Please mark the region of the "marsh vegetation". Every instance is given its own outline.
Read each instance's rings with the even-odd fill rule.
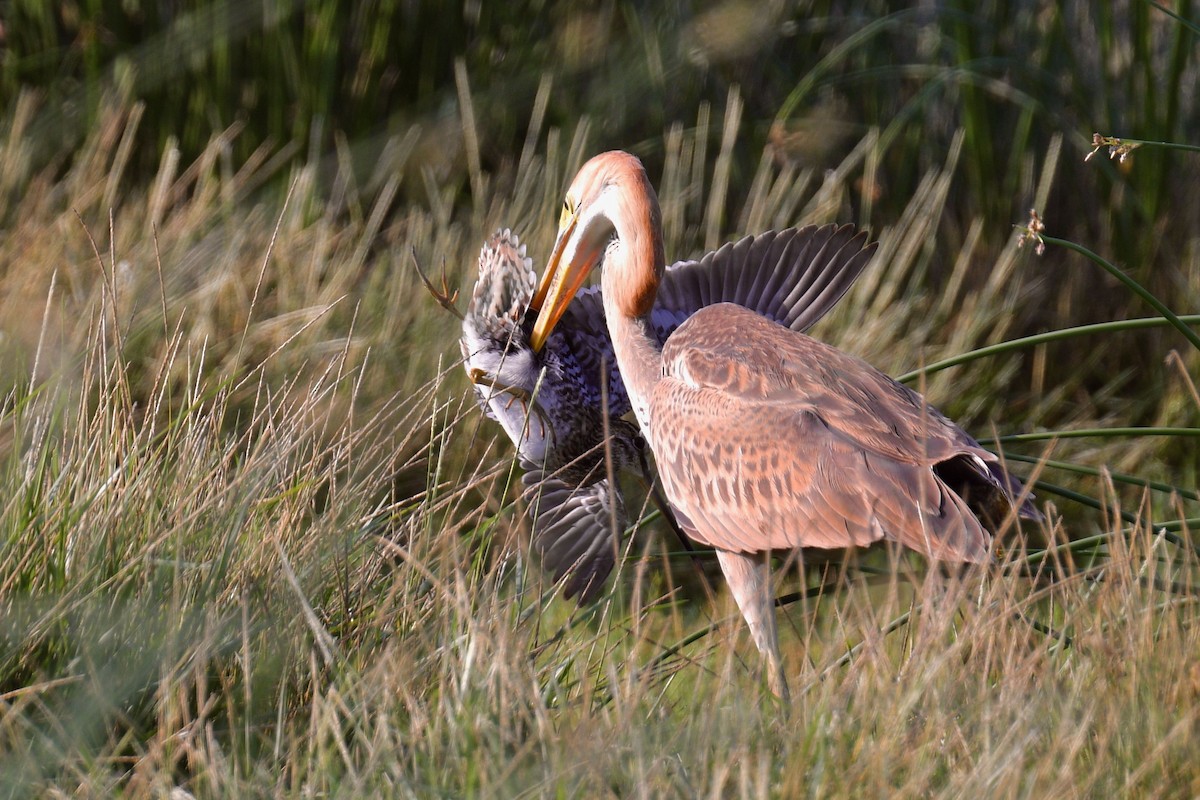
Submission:
[[[7,22],[0,199],[0,793],[57,796],[487,796],[1192,796],[1199,793],[1200,663],[1197,556],[1200,352],[1137,293],[1058,239],[1102,255],[1178,315],[1200,313],[1200,154],[1144,144],[1123,160],[1087,156],[1093,132],[1182,145],[1200,143],[1200,39],[1193,7],[1144,2],[939,4],[900,13],[866,1],[751,7],[735,2],[642,11],[637,3],[463,5],[461,19],[418,4],[381,3],[368,14],[343,4],[132,3],[20,4]],[[412,257],[466,289],[484,236],[503,224],[521,232],[539,268],[551,245],[564,186],[589,154],[618,145],[643,157],[661,196],[668,259],[689,257],[744,234],[798,223],[856,222],[880,240],[879,255],[840,306],[812,333],[910,382],[1030,480],[1049,521],[1000,543],[997,567],[950,580],[890,552],[789,576],[780,616],[795,701],[783,709],[761,681],[758,658],[729,597],[710,598],[652,517],[641,527],[603,600],[581,611],[559,597],[531,560],[510,443],[478,412],[458,362],[458,322],[424,294]],[[1032,206],[1045,222],[1045,253],[1017,245]],[[991,344],[1089,326],[942,364]]]

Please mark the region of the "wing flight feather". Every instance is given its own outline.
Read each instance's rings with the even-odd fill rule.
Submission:
[[[618,534],[626,528],[626,515],[620,492],[614,491],[607,478],[583,485],[576,485],[532,467],[523,474],[524,493],[533,527],[533,546],[544,566],[556,581],[562,581],[566,598],[576,597],[581,605],[592,602],[598,596],[615,564],[617,541],[613,535],[614,529]]]

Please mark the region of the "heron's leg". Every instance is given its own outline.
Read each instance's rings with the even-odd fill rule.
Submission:
[[[717,549],[717,554],[720,565],[740,610],[748,625],[754,642],[760,652],[766,657],[768,664],[768,683],[773,693],[786,702],[790,697],[780,652],[774,610],[774,601],[770,578],[770,566],[767,556],[741,554]]]

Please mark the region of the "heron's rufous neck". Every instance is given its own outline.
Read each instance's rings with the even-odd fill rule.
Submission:
[[[654,387],[661,377],[662,355],[650,321],[650,316],[665,267],[660,210],[656,194],[640,161],[627,154],[610,154],[604,158],[614,162],[614,183],[620,190],[606,193],[604,202],[612,204],[606,215],[612,227],[613,237],[606,249],[602,271],[602,290],[607,323],[613,342],[614,352],[632,405],[644,435],[649,435],[649,403]]]
[[[649,402],[655,385],[662,378],[662,353],[652,327],[649,307],[643,314],[633,314],[618,286],[625,270],[615,269],[616,264],[606,263],[602,273],[602,292],[607,325],[612,339],[615,356],[629,397],[643,435],[649,436]],[[616,257],[610,248],[609,260]],[[650,308],[653,304],[653,293],[650,298]]]

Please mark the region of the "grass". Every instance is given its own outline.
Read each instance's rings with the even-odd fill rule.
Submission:
[[[951,578],[927,571],[921,559],[885,552],[785,576],[780,620],[795,702],[785,709],[765,690],[758,657],[728,596],[710,601],[698,576],[648,521],[602,602],[582,611],[559,599],[529,558],[510,449],[476,409],[457,363],[457,321],[423,294],[410,254],[466,286],[485,233],[511,224],[539,262],[549,250],[563,185],[609,135],[600,119],[562,122],[554,80],[532,83],[542,111],[523,117],[508,161],[489,158],[489,92],[469,59],[445,84],[465,109],[451,123],[479,152],[456,161],[462,180],[445,178],[409,129],[372,141],[376,169],[363,172],[359,138],[256,144],[252,119],[145,152],[142,125],[162,126],[161,110],[115,91],[102,100],[67,158],[38,163],[43,102],[29,92],[14,98],[0,150],[0,375],[0,793],[6,796],[618,796],[1190,796],[1200,793],[1196,525],[1197,350],[1164,318],[1094,324],[1086,302],[1101,291],[1116,317],[1145,317],[1150,307],[1054,239],[1103,255],[1195,330],[1196,221],[1164,213],[1194,167],[1168,172],[1140,146],[1127,161],[1084,160],[1088,137],[1040,136],[1042,117],[990,119],[999,84],[976,80],[974,95],[906,94],[918,123],[854,126],[826,161],[784,158],[759,126],[762,87],[725,91],[638,144],[661,194],[668,257],[684,257],[748,231],[832,219],[869,225],[882,247],[858,285],[815,334],[911,382],[1034,481],[1048,523],[1002,541],[1000,566]],[[1144,102],[1140,127],[1099,129],[1167,141],[1195,109]],[[1045,255],[1019,247],[1013,218],[989,207],[1047,210]],[[1129,29],[1164,45],[1145,56],[1175,65],[1176,31],[1122,5]],[[865,79],[882,50],[822,49],[838,81]],[[994,81],[983,28],[966,15],[955,45]],[[1138,202],[1080,201],[1077,178],[1086,168]],[[1023,42],[1037,64],[1070,56],[1057,30]],[[1137,83],[1122,73],[1095,94],[1114,115]],[[818,73],[775,121],[793,138]],[[1105,16],[1096,36],[1118,54],[1121,23]],[[900,15],[862,33],[910,30]],[[1082,65],[1069,75],[1080,86],[1101,75]],[[1138,242],[1112,243],[1141,218]]]
[[[1162,520],[1194,516],[1194,493],[1121,488],[1113,473],[1138,450],[1131,472],[1148,480],[1172,463],[1159,438],[1057,440],[1054,456],[1101,470],[1066,472],[1072,490],[1095,499],[1100,515],[1065,501],[1042,536],[1074,547],[1031,552],[1006,544],[1011,569],[950,580],[927,574],[917,561],[876,556],[828,575],[830,589],[780,612],[797,702],[783,710],[761,684],[758,660],[727,597],[712,607],[685,567],[667,571],[659,539],[640,537],[606,600],[580,613],[555,597],[525,553],[526,527],[512,505],[511,463],[467,395],[453,355],[456,321],[423,296],[406,252],[448,253],[453,275],[469,275],[478,234],[413,207],[379,223],[388,195],[317,194],[304,167],[290,173],[288,198],[276,207],[228,200],[261,176],[220,170],[220,139],[197,164],[173,174],[169,159],[148,192],[125,195],[107,222],[90,187],[112,183],[111,147],[137,112],[115,109],[66,177],[26,196],[18,227],[5,253],[9,276],[30,282],[9,341],[11,360],[38,366],[10,391],[4,406],[3,664],[0,783],[7,792],[154,795],[180,787],[193,794],[606,795],[833,796],[875,794],[1175,794],[1199,779],[1191,759],[1199,678],[1185,654],[1196,651],[1195,555],[1160,532]],[[821,334],[896,371],[915,353],[889,344],[938,335],[957,351],[1005,338],[1008,302],[1040,265],[1010,243],[985,284],[972,293],[918,294],[905,295],[938,223],[957,155],[953,150],[896,223],[878,230],[883,254]],[[586,152],[579,136],[564,149],[552,132],[548,149],[511,181],[520,198],[494,195],[485,215],[552,218],[553,190],[531,195],[528,187],[559,184]],[[926,392],[968,418],[996,413],[984,400],[1011,378],[1020,363],[1010,354],[924,375]],[[1044,417],[1063,427],[1111,427],[1087,405],[1050,414],[1051,397],[1073,391],[1068,373],[1001,418],[1008,431]],[[820,211],[822,190],[798,175],[791,184],[764,159],[763,193],[746,204],[770,218],[772,201]],[[675,253],[690,247],[679,221],[713,206],[673,207],[689,186],[663,196]],[[1197,410],[1183,384],[1159,400],[1162,422],[1186,423]],[[674,175],[704,176],[706,165],[687,161],[682,130]],[[545,252],[550,231],[528,226],[534,252]]]

